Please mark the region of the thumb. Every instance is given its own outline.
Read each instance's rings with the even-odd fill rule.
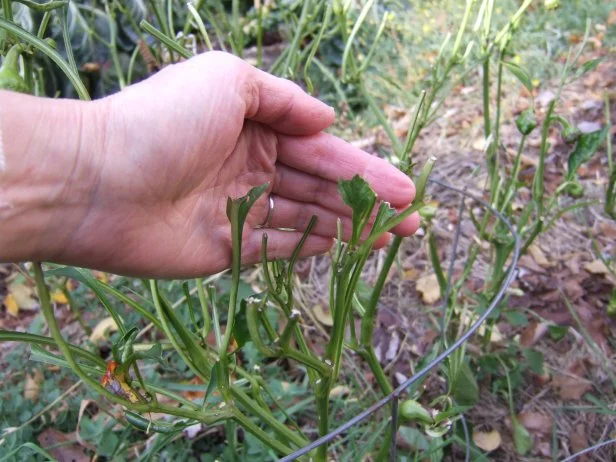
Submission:
[[[279,132],[290,135],[311,135],[321,132],[333,123],[335,116],[334,109],[308,94],[296,84],[288,80],[276,77],[247,64],[249,69],[243,95],[246,104],[245,117],[268,126]]]

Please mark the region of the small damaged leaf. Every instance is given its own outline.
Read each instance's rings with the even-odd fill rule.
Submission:
[[[604,129],[589,133],[580,135],[575,148],[569,156],[568,163],[568,170],[567,179],[570,180],[574,179],[578,168],[583,164],[591,159],[593,155],[597,152],[606,137],[607,131],[607,127]]]
[[[238,223],[240,224],[239,229],[241,230],[251,207],[267,189],[270,184],[267,183],[253,188],[244,196],[237,199],[228,198],[227,202],[227,206],[226,210],[227,216],[230,221],[233,221],[234,216],[234,212],[237,212]]]
[[[341,196],[343,200],[352,210],[352,224],[353,228],[351,244],[357,244],[365,226],[373,210],[376,200],[376,194],[365,180],[362,179],[359,175],[355,175],[351,180],[340,180],[338,187]]]

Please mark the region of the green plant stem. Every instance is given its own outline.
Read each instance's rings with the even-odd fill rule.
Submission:
[[[86,88],[80,78],[63,59],[59,54],[44,41],[20,27],[0,17],[0,29],[3,29],[12,34],[40,51],[53,61],[67,77],[74,87],[81,100],[89,100],[90,98]]]
[[[188,4],[188,8],[189,12],[193,17],[201,34],[204,41],[209,51],[213,51],[213,47],[206,29],[202,19],[198,12],[198,8],[201,6],[196,7],[189,3]],[[188,34],[188,29],[185,25],[184,35]],[[187,25],[191,24],[190,23],[187,16]],[[196,4],[200,5],[201,1]]]
[[[616,168],[614,164],[612,141],[612,131],[610,103],[608,92],[606,92],[604,96],[605,114],[605,120],[607,128],[606,141],[606,152],[609,178],[605,196],[606,196],[604,209],[605,213],[613,219],[616,219]]]
[[[106,17],[109,25],[110,37],[109,49],[116,73],[120,90],[122,90],[126,85],[126,81],[124,76],[124,72],[121,65],[117,51],[117,34],[116,19],[112,9],[109,8],[108,1],[105,1],[105,5]]]
[[[292,76],[295,75],[295,69],[297,65],[297,59],[300,41],[304,34],[307,24],[308,12],[312,4],[312,0],[305,0],[302,4],[302,8],[292,41],[291,42],[288,47],[287,57],[284,65],[283,74]]]
[[[29,343],[37,345],[58,347],[56,341],[52,338],[29,333],[8,331],[0,330],[0,342],[16,342]],[[82,358],[91,362],[103,370],[105,369],[106,365],[105,361],[95,354],[74,345],[67,344],[72,354]]]
[[[197,277],[196,282],[197,290],[201,308],[203,320],[202,337],[206,339],[210,331],[212,322],[209,313],[207,303],[207,298],[205,292],[203,279]]]
[[[2,0],[2,2],[4,18],[8,21],[12,22],[13,20],[13,15],[12,4],[11,0]]]
[[[69,1],[67,0],[50,0],[45,3],[38,3],[33,0],[13,0],[17,3],[19,3],[29,8],[30,9],[39,13],[45,12],[49,12],[55,9],[58,9],[68,5]]]
[[[162,32],[157,29],[150,23],[145,19],[140,22],[140,27],[146,32],[150,34],[165,45],[169,49],[171,54],[174,51],[183,57],[187,59],[192,58],[192,53],[188,50],[180,45],[171,38],[166,35]]]
[[[68,7],[63,7],[60,12],[60,22],[65,49],[68,61],[71,68],[75,74],[79,74],[74,56],[72,44],[67,22]]]
[[[41,20],[37,34],[37,36],[41,39],[43,39],[48,26],[49,22],[51,18],[51,12],[47,11],[48,12],[45,12]]]

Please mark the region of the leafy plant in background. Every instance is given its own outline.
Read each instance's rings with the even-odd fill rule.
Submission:
[[[531,76],[510,59],[510,48],[531,0],[524,0],[509,20],[497,27],[494,22],[495,0],[466,0],[458,31],[443,42],[416,100],[405,139],[400,140],[370,89],[370,73],[379,45],[394,17],[371,0],[356,8],[352,2],[314,0],[289,2],[278,8],[263,2],[196,2],[180,8],[174,1],[91,1],[75,3],[63,0],[4,2],[0,22],[0,51],[7,52],[0,75],[14,89],[39,95],[94,98],[119,90],[166,65],[206,49],[221,48],[243,57],[246,46],[255,44],[257,65],[263,63],[265,36],[274,29],[288,44],[268,69],[275,74],[303,81],[310,92],[324,87],[352,110],[367,108],[383,128],[391,144],[391,157],[409,176],[415,176],[414,147],[423,130],[436,120],[451,88],[479,70],[483,86],[483,112],[487,178],[485,191],[491,205],[511,220],[523,238],[523,252],[564,213],[589,204],[582,201],[561,205],[561,197],[583,195],[575,171],[597,151],[607,131],[578,134],[566,119],[556,113],[562,87],[598,63],[579,63],[583,46],[564,63],[557,95],[550,103],[542,123],[539,162],[531,185],[532,199],[519,211],[512,206],[523,184],[519,178],[521,159],[529,136],[539,125],[531,108],[515,120],[521,139],[513,165],[507,165],[501,151],[501,107],[507,72],[516,77],[532,94]],[[139,280],[139,292],[100,281],[81,269],[50,266],[47,277],[76,280],[91,289],[119,330],[109,361],[62,338],[40,263],[32,266],[50,336],[0,331],[0,341],[21,341],[31,345],[34,359],[68,368],[94,391],[126,409],[124,417],[133,428],[159,436],[144,456],[149,456],[196,423],[225,426],[225,454],[232,457],[242,443],[247,452],[255,441],[269,457],[291,453],[309,442],[299,423],[281,404],[259,368],[243,368],[241,353],[254,357],[253,365],[285,359],[298,363],[312,392],[319,436],[327,435],[332,425],[331,393],[341,378],[344,353],[354,352],[369,365],[382,394],[392,393],[392,385],[377,358],[373,342],[376,314],[383,289],[403,241],[394,237],[377,278],[367,297],[360,293],[361,274],[376,238],[418,209],[430,220],[425,205],[426,183],[435,161],[429,158],[417,179],[416,203],[399,214],[377,199],[370,187],[359,177],[340,183],[340,194],[353,211],[353,233],[348,245],[339,241],[333,254],[329,298],[333,319],[331,335],[322,357],[309,348],[302,329],[302,313],[295,303],[295,266],[302,242],[290,261],[269,261],[265,235],[262,260],[263,291],[247,290],[241,279],[241,233],[246,214],[265,188],[256,188],[243,198],[229,198],[228,217],[232,225],[233,259],[227,296],[220,297],[210,279],[182,283]],[[468,295],[463,288],[480,254],[481,244],[472,244],[460,278],[449,287],[450,296],[442,317],[440,339],[429,354],[432,358],[452,344],[474,319],[464,313],[480,313],[497,292],[514,245],[503,224],[485,216],[472,216],[480,240],[490,244],[490,270],[480,295]],[[477,378],[464,348],[457,350],[442,366],[448,388],[425,408],[417,386],[401,406],[402,425],[432,438],[422,455],[437,454],[448,442],[443,439],[463,411],[478,402]],[[559,123],[563,137],[574,143],[563,181],[551,197],[545,195],[544,174],[550,127]],[[144,371],[153,367],[199,378],[203,398],[198,402],[186,398],[168,381]],[[516,353],[500,352],[492,357],[494,370],[504,370],[506,379],[499,390],[508,398],[513,421],[516,415],[512,395],[521,371],[514,366]],[[428,233],[428,251],[443,294],[449,285],[439,260],[435,235]],[[385,459],[392,437],[387,429],[376,444],[378,461]],[[514,424],[514,439],[519,453],[527,452],[527,437]],[[487,351],[497,315],[490,319],[482,341]],[[613,180],[606,194],[606,212],[613,211]],[[323,445],[312,455],[315,460],[327,460],[328,445]],[[131,318],[117,306],[127,305],[139,316]],[[153,328],[157,333],[156,344],[145,340]],[[249,435],[239,442],[239,427]],[[117,454],[118,444],[105,453]],[[162,413],[172,419],[151,418]],[[139,330],[139,321],[149,325]]]

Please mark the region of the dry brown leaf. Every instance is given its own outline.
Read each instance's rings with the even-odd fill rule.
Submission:
[[[594,261],[587,264],[584,267],[585,270],[592,274],[608,274],[609,270],[605,264],[602,260],[594,260]]]
[[[536,244],[532,244],[528,249],[529,253],[537,264],[544,268],[548,268],[552,266],[547,259],[542,249]]]
[[[88,462],[90,459],[86,453],[84,448],[75,443],[67,443],[71,441],[75,441],[75,434],[66,434],[52,428],[46,428],[37,438],[42,448],[47,450],[58,462]]]
[[[41,370],[35,369],[33,375],[27,374],[24,387],[24,398],[30,400],[34,402],[38,399],[40,388],[40,386],[44,380],[44,376]]]
[[[547,333],[548,329],[548,324],[544,322],[531,321],[527,326],[522,332],[520,338],[520,343],[522,346],[529,347],[533,345],[543,337]]]
[[[481,449],[487,452],[493,451],[499,448],[502,442],[502,438],[500,434],[497,430],[493,430],[489,432],[473,431],[472,439],[474,443]]]
[[[519,419],[522,425],[528,430],[532,432],[544,434],[548,434],[552,431],[553,419],[551,416],[540,413],[538,412],[526,411],[519,414]]]
[[[424,303],[428,304],[432,304],[436,302],[440,297],[440,289],[436,275],[437,274],[433,274],[425,275],[419,278],[416,283],[416,290],[422,295],[422,299]]]
[[[592,384],[588,382],[580,377],[574,376],[557,375],[553,377],[552,384],[553,387],[558,390],[559,396],[565,401],[576,401],[581,399],[584,394],[592,388]]]
[[[112,317],[108,317],[99,322],[95,327],[92,332],[90,336],[90,341],[95,344],[98,344],[102,341],[108,338],[109,334],[118,330],[118,327],[115,321]]]
[[[588,439],[586,432],[586,428],[584,423],[579,423],[581,424],[576,425],[573,432],[570,435],[571,452],[576,453],[582,450],[587,448],[589,446]],[[584,454],[577,459],[577,460],[582,462],[587,460]]]
[[[331,312],[328,307],[324,307],[320,304],[316,304],[313,309],[313,313],[315,317],[322,325],[330,327],[334,325],[333,318]]]

